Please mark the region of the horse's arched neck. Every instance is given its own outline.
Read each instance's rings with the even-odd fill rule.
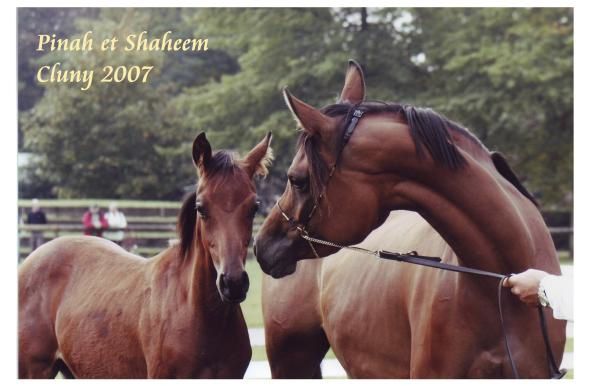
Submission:
[[[401,209],[411,209],[417,211],[437,230],[453,249],[462,265],[504,273],[518,272],[534,266],[552,271],[556,269],[555,250],[548,231],[538,209],[495,170],[491,162],[486,162],[481,154],[473,153],[473,148],[468,151],[461,150],[467,161],[467,165],[456,171],[442,166],[433,166],[431,161],[418,162],[415,170],[405,170],[406,176],[415,176],[397,182],[391,193],[391,206],[386,210]],[[400,207],[400,202],[404,202],[406,207]]]

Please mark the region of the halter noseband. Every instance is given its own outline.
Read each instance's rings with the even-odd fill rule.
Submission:
[[[295,228],[303,239],[307,241],[315,257],[320,259],[320,257],[313,245],[313,241],[318,240],[309,236],[309,234],[306,228],[316,211],[322,198],[324,197],[328,184],[335,172],[342,153],[345,147],[352,135],[359,121],[365,112],[357,107],[355,107],[348,125],[344,132],[342,142],[340,147],[338,150],[336,159],[330,170],[328,177],[322,191],[315,202],[305,222],[298,221],[294,217],[290,217],[281,206],[278,199],[276,205],[285,220],[287,221],[291,228]]]

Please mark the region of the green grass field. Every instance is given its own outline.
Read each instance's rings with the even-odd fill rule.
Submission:
[[[263,273],[260,267],[254,258],[249,258],[246,263],[246,270],[249,276],[250,286],[246,300],[241,305],[241,307],[245,317],[248,328],[258,328],[264,325],[263,321],[261,301],[261,295],[262,277]]]

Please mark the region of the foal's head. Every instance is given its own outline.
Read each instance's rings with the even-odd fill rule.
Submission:
[[[231,152],[219,151],[213,153],[205,134],[201,133],[194,139],[192,156],[199,176],[199,181],[196,191],[186,200],[182,210],[179,225],[181,236],[181,254],[186,257],[195,247],[200,247],[209,255],[217,273],[216,285],[222,300],[230,302],[240,302],[244,300],[249,287],[249,281],[244,266],[252,231],[253,221],[259,205],[253,180],[256,175],[263,176],[267,174],[267,166],[271,159],[270,133],[242,159],[235,159]],[[195,241],[201,245],[196,246]]]

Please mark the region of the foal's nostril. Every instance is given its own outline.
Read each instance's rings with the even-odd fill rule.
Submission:
[[[220,276],[220,286],[224,289],[228,287],[226,280],[226,275],[222,273]]]
[[[256,239],[255,240],[253,244],[253,252],[255,257],[257,256],[257,252]]]

